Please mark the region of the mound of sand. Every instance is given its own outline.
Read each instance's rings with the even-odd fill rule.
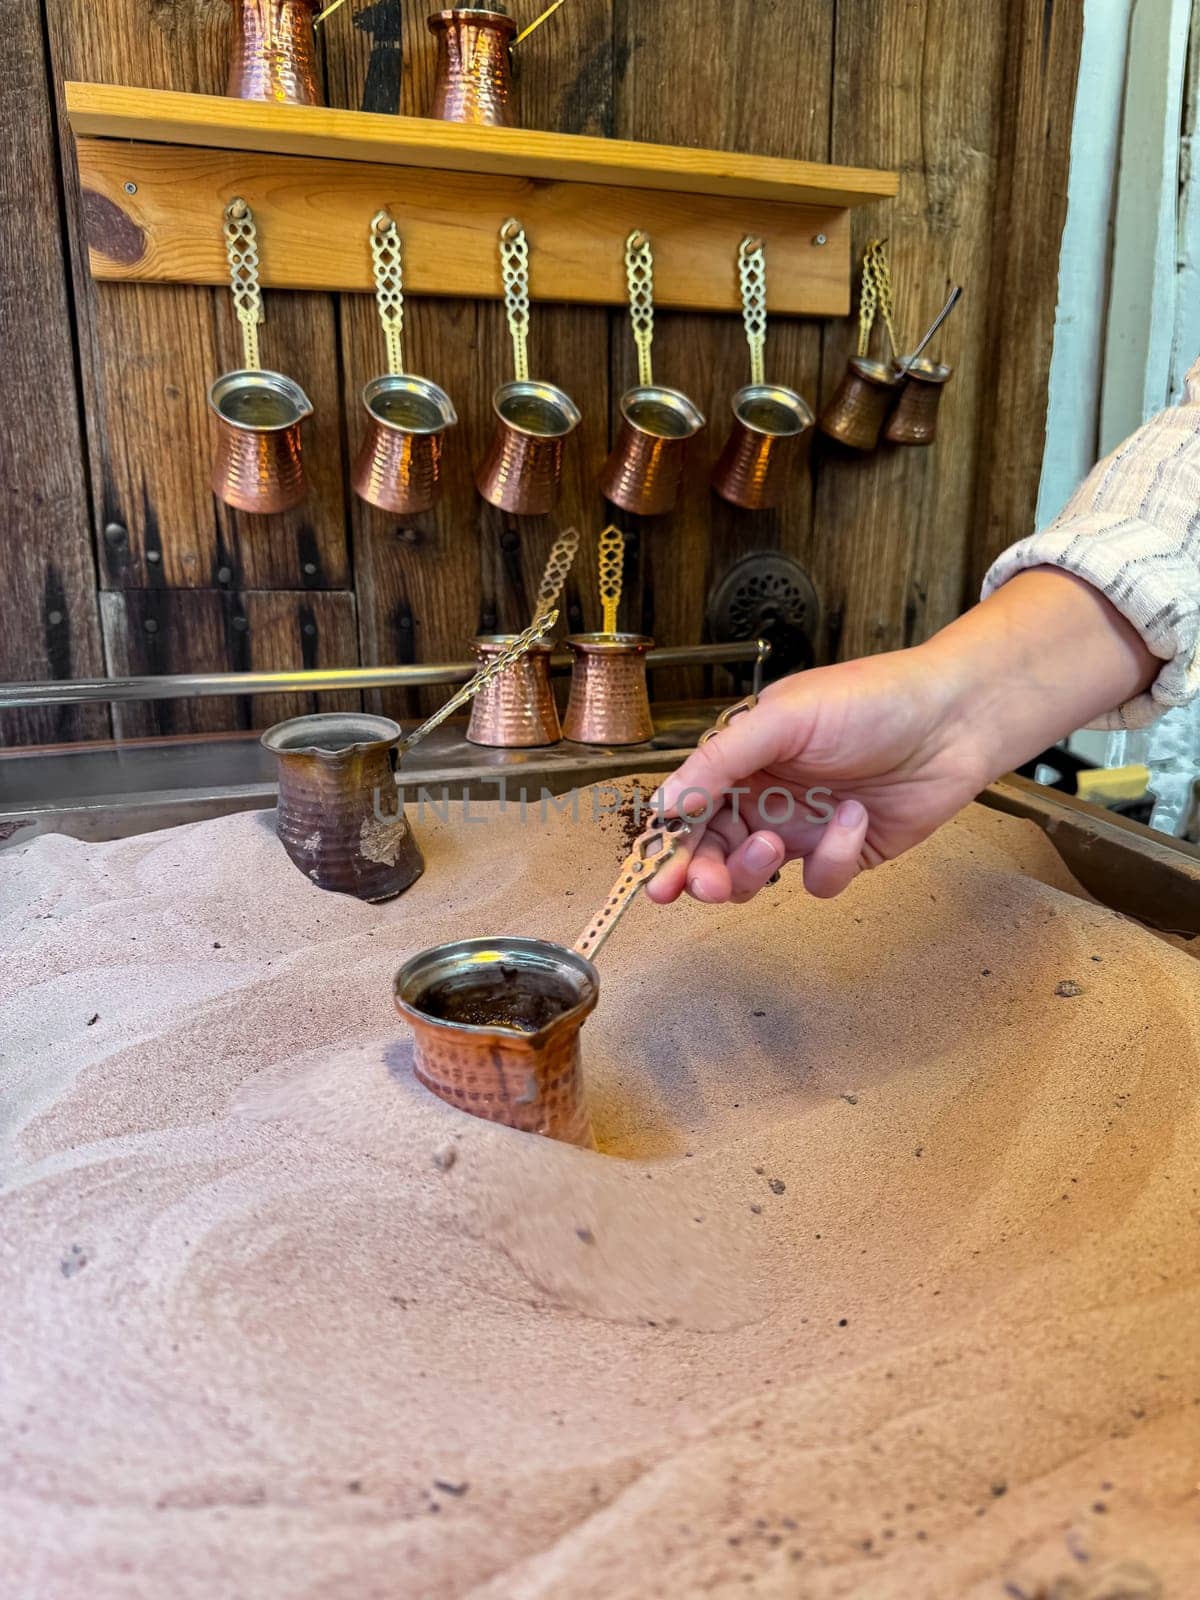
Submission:
[[[822,904],[787,883],[744,908],[635,905],[601,957],[602,998],[583,1035],[598,1155],[464,1118],[415,1085],[389,982],[407,954],[445,938],[507,931],[572,941],[608,888],[624,842],[621,828],[474,805],[475,822],[417,822],[429,870],[401,900],[375,908],[320,892],[289,863],[263,815],[247,814],[95,847],[49,836],[0,861],[0,1108],[5,1120],[0,1255],[0,1591],[23,1600],[427,1600],[635,1600],[693,1595],[928,1600],[1091,1594],[1190,1596],[1200,1567],[1200,971],[1193,958],[1081,897],[1034,827],[975,807],[918,851]]]

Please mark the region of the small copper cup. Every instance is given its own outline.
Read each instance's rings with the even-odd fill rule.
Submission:
[[[928,446],[936,437],[938,410],[944,386],[952,375],[953,368],[920,357],[906,369],[903,362],[897,363],[897,370],[903,384],[898,402],[887,422],[883,437],[889,442],[906,445]]]
[[[821,415],[819,426],[825,433],[851,448],[866,451],[875,449],[886,416],[895,399],[901,379],[893,367],[873,359],[855,356],[850,359],[847,372],[829,404]]]
[[[789,388],[764,384],[751,384],[738,391],[732,399],[734,424],[711,476],[712,487],[725,499],[747,510],[774,508],[783,499],[801,437],[812,425],[814,414],[801,396]]]
[[[653,640],[645,635],[596,633],[568,637],[564,642],[574,655],[567,710],[563,722],[563,736],[573,742],[594,745],[628,745],[649,742],[654,732],[646,678],[646,654],[653,646]]]
[[[590,1149],[596,1148],[584,1095],[579,1033],[599,996],[599,976],[590,962],[570,949],[537,939],[504,936],[458,940],[414,955],[397,973],[394,986],[396,1009],[413,1030],[414,1070],[418,1081],[444,1101],[474,1116]]]
[[[675,503],[689,440],[705,425],[705,417],[689,399],[677,390],[658,386],[639,386],[627,392],[620,401],[622,426],[615,446],[607,461],[599,485],[605,498],[625,510],[640,515],[657,515],[670,511]]]
[[[515,120],[511,103],[512,86],[510,48],[517,29],[515,21],[501,10],[486,8],[446,9],[428,16],[426,24],[438,42],[433,95],[428,116],[434,119],[485,125],[514,126]]]
[[[492,441],[476,475],[476,485],[483,498],[495,506],[515,514],[537,515],[551,511],[559,497],[564,440],[582,420],[578,409],[564,391],[553,385],[532,380],[514,380],[499,387],[492,402],[497,421]]]
[[[473,698],[466,739],[477,745],[499,748],[528,748],[557,744],[563,737],[551,684],[550,665],[554,646],[538,642],[507,669],[481,687]],[[472,646],[481,665],[488,663],[514,642],[515,635],[488,635],[475,638]]]
[[[299,385],[280,373],[259,369],[244,369],[222,375],[210,387],[209,402],[218,420],[218,446],[212,474],[213,493],[224,503],[248,512],[263,514],[279,512],[294,507],[304,499],[308,489],[301,456],[301,423],[312,414],[312,405]]]
[[[396,897],[423,873],[423,859],[408,824],[394,776],[401,728],[387,717],[350,713],[325,713],[292,718],[273,726],[262,735],[261,743],[278,757],[279,788],[276,833],[292,861],[319,888],[348,894],[372,903]]]
[[[352,472],[352,488],[364,501],[390,512],[409,514],[430,509],[437,497],[445,429],[457,423],[457,415],[445,391],[427,379],[405,374],[380,376],[367,383],[362,393],[369,426]]]
[[[233,0],[233,19],[226,96],[244,99],[308,105],[324,105],[317,59],[314,21],[322,0]]]

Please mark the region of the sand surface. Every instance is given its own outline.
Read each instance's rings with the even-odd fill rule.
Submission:
[[[1082,898],[1034,826],[975,807],[922,848],[824,905],[788,883],[745,908],[635,905],[601,956],[603,994],[583,1038],[599,1155],[492,1126],[447,1108],[412,1081],[408,1036],[391,1009],[390,976],[407,953],[445,938],[505,931],[573,940],[611,883],[623,844],[618,825],[505,816],[475,804],[476,823],[417,823],[429,870],[399,902],[373,908],[314,889],[273,840],[270,815],[246,814],[94,847],[50,835],[0,859],[0,1162],[0,1592],[5,1600],[604,1600],[755,1595],[807,1600],[1023,1600],[1200,1595],[1200,968],[1193,957]]]

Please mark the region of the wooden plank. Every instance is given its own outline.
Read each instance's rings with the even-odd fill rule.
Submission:
[[[306,457],[313,486],[309,499],[294,513],[271,519],[248,518],[216,504],[209,485],[214,434],[205,396],[217,374],[241,361],[227,294],[190,286],[94,285],[86,270],[86,232],[97,225],[98,196],[84,204],[69,156],[64,167],[71,210],[80,334],[101,581],[108,588],[193,587],[338,587],[349,583],[334,311],[329,298],[273,294],[267,301],[264,351],[306,386],[319,411],[306,430]],[[216,88],[224,80],[229,14],[226,7],[146,6],[139,0],[110,0],[101,13],[85,0],[60,0],[45,8],[56,74],[133,72],[156,87]]]
[[[66,83],[67,109],[76,134],[393,164],[428,169],[579,182],[799,203],[827,203],[846,207],[896,194],[898,174],[748,154],[521,128],[484,127],[342,109],[249,102],[202,94],[174,93],[96,83]],[[537,119],[536,94],[521,95],[526,120]],[[713,50],[692,26],[688,32],[696,50]],[[779,64],[794,74],[794,62],[785,51]],[[560,36],[555,45],[558,61],[567,61]],[[674,97],[696,107],[689,93]],[[753,100],[765,104],[756,84]]]
[[[0,55],[0,86],[7,126],[3,166],[4,239],[0,301],[0,345],[4,350],[4,381],[0,388],[0,431],[4,460],[0,478],[0,515],[3,521],[5,582],[0,590],[0,676],[21,681],[94,675],[102,668],[91,544],[91,529],[82,455],[79,394],[72,345],[71,312],[53,122],[46,94],[46,63],[38,6],[28,4],[7,9],[5,46]],[[104,736],[109,721],[103,708],[61,707],[6,713],[0,721],[0,745]]]
[[[1013,540],[1033,530],[1046,421],[1048,377],[1057,297],[1058,257],[1066,211],[1074,88],[1081,47],[1083,7],[1023,0],[1011,7],[1001,119],[998,128],[1000,157],[993,224],[989,322],[984,360],[988,381],[981,386],[980,434],[988,446],[977,486],[972,529],[969,599],[973,599],[990,562]]]
[[[786,9],[786,38],[751,5],[693,0],[685,27],[647,26],[645,8],[634,0],[620,0],[615,9],[616,56],[621,64],[615,100],[616,131],[633,139],[649,136],[738,148],[752,146],[772,157],[795,151],[819,163],[828,155],[832,9],[824,0],[793,0]],[[708,418],[707,430],[693,444],[677,509],[668,518],[619,520],[635,537],[626,581],[636,580],[622,610],[626,626],[639,626],[663,643],[692,643],[704,638],[707,595],[737,558],[750,552],[779,550],[806,561],[812,538],[812,489],[805,461],[799,462],[783,505],[769,512],[744,512],[719,499],[709,488],[710,469],[729,431],[731,395],[749,379],[748,354],[740,318],[666,314],[655,319],[655,377],[686,391]],[[795,388],[815,404],[819,372],[819,330],[811,324],[772,315],[767,335],[767,376]],[[614,427],[620,394],[636,381],[636,363],[627,318],[612,314]],[[654,673],[654,693],[669,696],[728,691],[726,676],[710,681],[696,668]],[[773,307],[790,263],[767,239],[768,298]],[[732,270],[737,240],[728,240],[723,271]],[[653,234],[656,286],[660,240]],[[797,85],[797,62],[804,62],[803,87]]]
[[[109,677],[209,671],[293,670],[356,666],[358,653],[355,596],[349,592],[227,591],[187,589],[137,589],[103,593],[101,603]],[[361,709],[361,695],[341,692],[316,695],[264,695],[237,699],[210,697],[189,700],[118,704],[112,708],[116,737],[129,738],[166,734],[214,732],[271,725],[275,721],[313,711]]]
[[[750,232],[762,236],[770,253],[769,307],[777,313],[844,316],[849,306],[849,212],[843,208],[799,206],[753,200],[454,173],[421,173],[397,167],[83,138],[76,143],[93,275],[101,279],[224,285],[229,272],[219,220],[230,197],[240,194],[253,208],[259,233],[263,286],[299,289],[373,290],[367,224],[382,204],[398,219],[405,242],[405,293],[495,298],[501,295],[496,232],[508,216],[519,216],[531,238],[531,297],[580,303],[625,303],[624,240],[635,226],[652,234],[655,244],[655,292],[658,305],[719,310],[738,309],[735,245]]]
[[[898,338],[911,344],[940,307],[952,282],[964,285],[964,299],[936,341],[933,352],[956,369],[942,399],[938,441],[929,449],[882,445],[871,454],[852,453],[822,435],[813,443],[817,508],[812,570],[826,611],[821,658],[850,657],[903,647],[929,635],[957,614],[964,596],[975,478],[985,441],[980,429],[982,395],[992,381],[985,343],[990,289],[991,215],[997,130],[1004,71],[1004,8],[963,7],[954,0],[918,0],[903,8],[877,0],[838,13],[832,125],[834,159],[894,162],[906,172],[903,193],[896,202],[865,215],[854,229],[856,256],[870,237],[885,237],[894,281]],[[827,403],[845,372],[857,335],[856,319],[825,329],[820,400]],[[1029,459],[1018,453],[1005,469],[1021,471]],[[878,328],[872,350],[886,353],[883,330]]]
[[[410,366],[442,384],[453,397],[461,421],[448,437],[441,496],[433,511],[404,519],[387,515],[352,498],[351,509],[363,663],[458,659],[475,633],[519,628],[529,620],[540,570],[559,527],[574,522],[594,536],[602,507],[594,486],[608,448],[608,313],[602,309],[541,305],[531,318],[530,357],[533,371],[565,386],[582,406],[583,422],[567,444],[562,498],[554,516],[515,518],[487,506],[475,491],[473,474],[492,434],[492,391],[511,374],[511,350],[501,305],[493,301],[415,299],[406,311],[406,358]],[[608,0],[574,0],[561,14],[554,59],[573,64],[568,79],[546,61],[521,84],[526,117],[578,128],[606,127],[611,86],[611,18]],[[425,101],[429,62],[415,50],[402,81],[395,73],[394,40],[425,37],[426,0],[388,1],[355,13],[356,27],[331,31],[325,45],[331,97],[349,104],[401,95],[405,107]],[[372,301],[349,296],[342,300],[342,351],[347,429],[353,451],[362,432],[361,385],[384,365],[384,348]],[[406,693],[391,691],[367,696],[373,707],[401,717],[431,710],[446,696],[438,688]],[[560,631],[598,620],[598,612],[574,590]],[[531,265],[535,284],[540,270],[540,233],[534,236]],[[415,271],[416,251],[406,252]]]

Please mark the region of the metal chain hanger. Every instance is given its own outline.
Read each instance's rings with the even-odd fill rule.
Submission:
[[[616,634],[618,614],[622,591],[625,536],[619,528],[611,524],[602,531],[599,539],[598,584],[603,613],[602,630],[605,634]]]
[[[751,383],[757,385],[765,383],[764,366],[767,315],[766,298],[765,253],[761,239],[747,237],[742,240],[738,255],[739,283],[742,301],[744,326],[750,354]]]
[[[259,276],[259,259],[256,227],[251,209],[242,197],[235,197],[226,206],[224,214],[224,235],[230,272],[231,287],[238,321],[241,327],[243,344],[243,363],[246,370],[261,369],[258,330],[265,322]]]
[[[528,380],[528,334],[530,313],[529,298],[529,258],[528,243],[523,227],[515,218],[509,218],[500,228],[499,241],[502,279],[507,323],[513,346],[515,380]]]
[[[629,300],[630,317],[634,340],[638,355],[638,382],[640,387],[649,387],[653,385],[651,351],[654,327],[653,282],[653,259],[649,237],[639,229],[629,233],[626,243],[625,261]]]
[[[389,375],[398,376],[404,373],[402,340],[403,328],[403,296],[402,245],[395,220],[386,209],[380,209],[371,220],[370,240],[379,319],[385,336]]]
[[[893,358],[899,358],[899,349],[893,321],[894,301],[890,270],[885,251],[886,240],[870,240],[867,245],[862,258],[857,356],[867,357],[871,334],[877,313],[883,321],[891,347]]]

